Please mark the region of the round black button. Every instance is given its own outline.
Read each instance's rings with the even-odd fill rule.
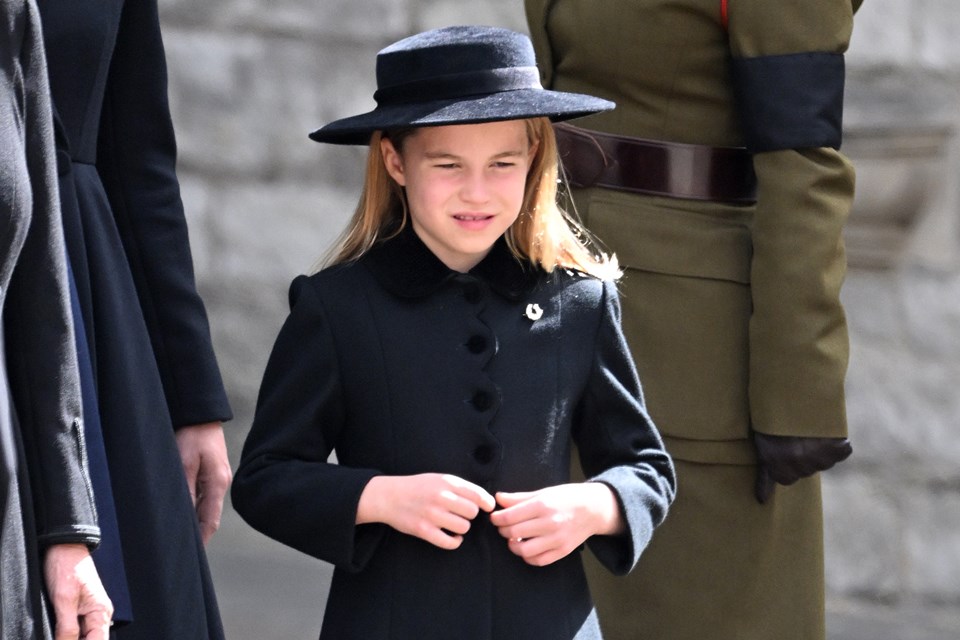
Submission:
[[[481,445],[476,448],[473,453],[473,456],[476,461],[482,464],[488,464],[493,460],[494,454],[492,447],[485,445]]]
[[[470,403],[479,411],[485,411],[491,407],[492,403],[492,399],[489,393],[481,390],[474,393]]]
[[[474,304],[480,301],[482,297],[482,291],[480,285],[475,282],[469,282],[464,285],[463,292],[465,298],[469,303]]]
[[[487,344],[487,339],[481,335],[474,335],[467,341],[466,346],[470,353],[479,354],[486,350]]]

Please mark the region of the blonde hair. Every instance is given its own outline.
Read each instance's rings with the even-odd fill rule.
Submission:
[[[599,243],[576,219],[561,208],[557,202],[558,160],[555,134],[549,119],[543,117],[525,120],[529,141],[536,149],[526,181],[525,193],[520,214],[504,235],[511,252],[520,260],[534,264],[550,273],[556,268],[575,270],[603,279],[617,280],[621,274],[616,257],[598,251]],[[359,202],[351,221],[335,246],[319,266],[330,266],[359,259],[378,241],[398,234],[410,221],[403,189],[388,174],[381,151],[380,139],[387,136],[401,154],[403,141],[417,129],[404,129],[387,133],[378,131],[373,134],[366,163],[366,178]]]

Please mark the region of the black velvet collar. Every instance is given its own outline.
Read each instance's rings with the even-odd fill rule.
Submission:
[[[423,297],[435,292],[447,281],[465,277],[465,275],[450,269],[426,247],[408,224],[397,236],[376,244],[361,260],[371,271],[382,286],[395,295],[408,298]],[[546,273],[540,269],[520,261],[512,254],[502,236],[493,246],[487,256],[466,275],[481,280],[508,299],[517,300],[529,293]]]

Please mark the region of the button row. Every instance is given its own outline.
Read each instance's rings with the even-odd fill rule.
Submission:
[[[484,352],[487,348],[488,341],[485,336],[477,334],[470,337],[470,338],[465,345],[470,352],[474,354],[479,354]]]
[[[494,448],[489,445],[480,445],[473,450],[473,457],[479,464],[488,464],[494,460]]]
[[[473,395],[470,402],[477,411],[484,412],[491,408],[493,404],[493,398],[489,392],[482,390],[478,390]]]
[[[463,288],[463,293],[464,297],[468,303],[475,304],[481,301],[483,296],[483,292],[481,286],[475,282],[467,282]]]

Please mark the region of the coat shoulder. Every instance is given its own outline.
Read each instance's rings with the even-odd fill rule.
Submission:
[[[575,302],[580,306],[598,308],[606,304],[608,300],[617,299],[617,287],[616,282],[609,280],[603,280],[588,274],[574,270],[558,269],[546,276],[543,286],[554,291],[554,295],[561,295]]]
[[[356,293],[359,287],[368,286],[369,272],[357,262],[350,262],[327,267],[311,275],[299,275],[291,282],[288,295],[288,301],[291,309],[306,295],[322,299],[336,299],[342,296],[346,299],[350,298],[350,292]]]

